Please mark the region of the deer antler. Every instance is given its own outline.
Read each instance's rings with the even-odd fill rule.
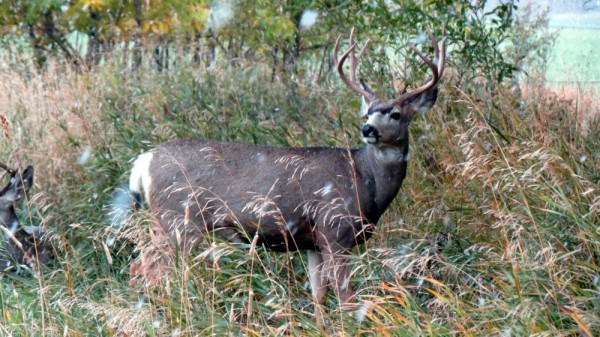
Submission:
[[[3,163],[0,162],[0,168],[4,170],[10,175],[10,179],[11,179],[15,177],[17,173],[17,171],[13,169],[12,169]],[[0,194],[3,194],[8,189],[11,184],[11,182],[9,179],[9,181],[6,186],[5,186],[0,190]],[[4,175],[3,178],[4,180]]]
[[[426,63],[433,73],[432,79],[422,86],[408,93],[401,96],[401,97],[394,101],[394,104],[399,105],[403,102],[424,92],[430,89],[437,84],[443,73],[445,64],[446,29],[443,27],[442,36],[442,41],[441,48],[439,48],[438,43],[433,34],[428,30],[427,32],[432,42],[434,49],[434,61],[432,61],[428,58],[410,42],[409,43],[410,48],[417,53],[418,56]]]
[[[338,60],[337,56],[341,39],[341,35],[337,38],[333,53],[333,59],[336,64],[336,67],[343,82],[352,90],[370,100],[374,99],[376,96],[372,93],[362,88],[356,80],[356,75],[355,75],[357,64],[360,59],[363,55],[369,42],[368,40],[360,50],[357,57],[354,53],[357,43],[353,42],[354,28],[350,32],[349,45],[351,46],[345,51],[339,60]],[[343,70],[343,65],[348,56],[350,56],[350,78],[347,77]]]

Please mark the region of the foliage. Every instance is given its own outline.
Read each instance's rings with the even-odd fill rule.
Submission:
[[[512,1],[502,3],[490,9],[486,1],[424,1],[418,2],[397,0],[395,1],[386,1],[364,2],[360,1],[346,2],[341,7],[335,8],[335,13],[342,13],[333,16],[332,20],[343,23],[347,26],[356,26],[359,32],[365,32],[369,37],[374,36],[378,43],[396,44],[399,40],[402,47],[406,41],[414,36],[420,37],[420,42],[426,42],[423,32],[430,30],[440,37],[442,26],[448,30],[448,42],[451,51],[449,58],[456,69],[464,77],[463,81],[469,81],[474,77],[482,75],[500,82],[506,77],[511,78],[516,68],[504,56],[502,45],[515,35],[512,29],[515,23],[515,12],[517,5]]]
[[[376,235],[352,257],[353,281],[360,292],[353,310],[341,310],[332,294],[323,310],[326,325],[317,324],[307,285],[306,257],[299,253],[277,254],[211,240],[191,257],[180,259],[167,286],[156,290],[128,287],[128,266],[137,254],[137,247],[152,243],[147,214],[140,212],[122,228],[109,227],[111,205],[118,201],[117,188],[126,181],[130,158],[159,142],[176,137],[201,136],[233,141],[275,145],[359,145],[355,136],[360,124],[353,112],[359,108],[351,93],[328,84],[299,87],[297,99],[291,100],[286,85],[271,82],[269,65],[199,69],[184,65],[163,73],[144,71],[145,76],[131,76],[108,63],[82,75],[65,65],[55,64],[44,73],[1,71],[0,112],[9,121],[0,142],[1,156],[11,163],[34,163],[38,174],[29,211],[21,219],[27,224],[40,224],[53,230],[52,242],[59,253],[53,264],[38,271],[2,275],[1,333],[26,336],[81,335],[209,335],[229,333],[259,335],[384,335],[515,334],[597,335],[600,330],[597,293],[600,240],[597,233],[599,198],[597,108],[572,105],[554,98],[543,87],[532,87],[527,95],[499,86],[497,97],[470,95],[446,85],[435,109],[413,123],[410,171],[401,194],[379,224]]]
[[[339,33],[346,33],[355,26],[361,40],[371,39],[379,45],[391,48],[379,48],[373,57],[375,66],[370,75],[389,73],[389,59],[403,62],[401,78],[409,82],[416,81],[409,73],[418,66],[409,62],[413,55],[408,58],[398,55],[397,47],[404,49],[406,42],[414,37],[420,42],[426,42],[424,32],[430,28],[439,37],[443,26],[448,30],[451,62],[466,83],[482,75],[499,82],[514,75],[516,66],[504,52],[504,44],[523,38],[524,31],[514,31],[516,5],[513,1],[503,2],[493,8],[485,1],[409,1],[403,0],[366,2],[357,0],[349,1],[314,1],[264,0],[252,2],[224,1],[143,1],[37,0],[25,2],[0,1],[0,33],[27,38],[35,51],[38,64],[43,64],[49,55],[61,55],[80,65],[84,60],[79,54],[83,52],[86,66],[91,67],[108,58],[116,51],[134,49],[131,62],[136,70],[142,61],[140,49],[149,50],[159,71],[168,68],[182,52],[172,52],[185,45],[188,54],[197,63],[211,64],[222,57],[235,65],[242,61],[268,61],[275,77],[280,76],[285,80],[308,76],[322,78],[328,73],[332,43]],[[73,42],[80,39],[83,33],[83,45]],[[537,53],[535,48],[528,53]]]

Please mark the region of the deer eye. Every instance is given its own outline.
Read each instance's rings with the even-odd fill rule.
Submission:
[[[391,113],[390,116],[391,119],[398,120],[401,118],[401,114],[398,112],[393,112],[395,113]]]

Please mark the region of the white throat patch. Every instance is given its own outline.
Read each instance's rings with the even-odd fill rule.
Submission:
[[[406,161],[405,158],[406,157],[401,149],[397,147],[389,146],[382,146],[377,148],[376,156],[378,160],[385,162],[397,162]]]

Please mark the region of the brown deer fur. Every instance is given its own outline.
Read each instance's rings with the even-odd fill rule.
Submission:
[[[140,156],[134,164],[130,180],[130,190],[139,201],[143,191],[155,221],[155,242],[160,248],[144,253],[131,267],[132,280],[142,277],[153,283],[166,274],[164,264],[173,259],[175,248],[185,253],[196,247],[205,235],[216,235],[231,242],[255,242],[274,251],[308,250],[311,285],[315,300],[323,303],[328,286],[332,286],[341,302],[350,301],[354,293],[349,283],[347,255],[353,247],[369,239],[376,223],[397,194],[405,177],[409,155],[409,125],[414,115],[429,110],[436,101],[438,90],[437,83],[443,71],[445,42],[442,42],[441,59],[436,40],[430,35],[436,49],[433,63],[411,46],[434,72],[434,78],[424,86],[397,99],[381,100],[365,85],[356,81],[354,74],[357,58],[353,55],[354,44],[350,41],[350,48],[338,63],[338,71],[347,85],[363,97],[363,111],[366,121],[361,130],[366,147],[357,149],[319,147],[303,148],[280,148],[222,142],[203,139],[179,139],[167,142]],[[350,54],[352,61],[350,79],[343,73],[342,64]]]

